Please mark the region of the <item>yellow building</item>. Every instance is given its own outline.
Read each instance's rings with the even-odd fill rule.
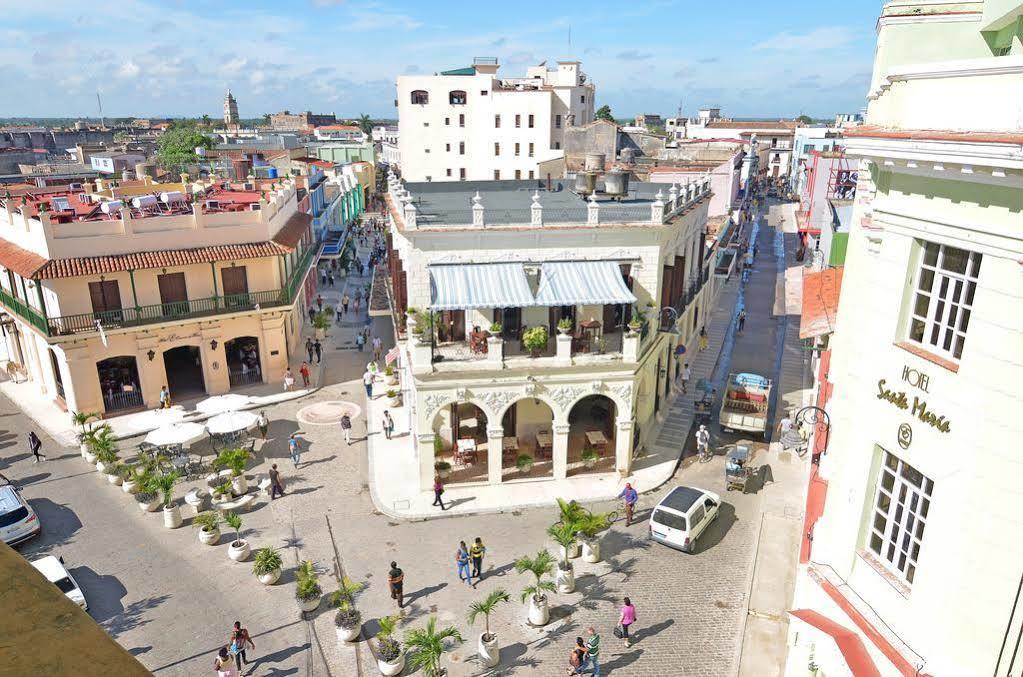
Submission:
[[[246,191],[212,181],[191,184],[141,185],[112,194],[107,186],[74,186],[0,197],[0,300],[4,336],[13,367],[59,405],[77,411],[119,412],[158,404],[161,386],[168,385],[174,398],[221,393],[241,384],[280,381],[301,333],[304,308],[314,292],[315,276],[307,275],[316,260],[309,215],[299,211],[295,182],[283,181],[272,190]]]

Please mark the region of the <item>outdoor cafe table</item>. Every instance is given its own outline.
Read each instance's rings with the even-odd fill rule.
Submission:
[[[536,439],[538,447],[538,455],[543,456],[550,457],[552,452],[552,437],[550,431],[542,430],[536,433]]]

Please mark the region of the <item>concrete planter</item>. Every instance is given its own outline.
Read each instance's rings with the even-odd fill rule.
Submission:
[[[206,528],[201,528],[198,533],[198,538],[201,543],[205,545],[215,545],[219,540],[221,535],[219,529],[215,528],[211,530],[207,530]]]
[[[377,659],[378,668],[382,675],[389,677],[394,677],[401,674],[405,665],[405,655],[403,651],[395,661],[385,661],[381,659]]]
[[[135,493],[138,489],[138,483],[134,480],[128,479],[122,481],[121,486],[123,492],[129,494]]]
[[[563,547],[559,546],[560,551],[562,559],[572,559],[580,557],[580,549],[581,547],[578,541],[575,541],[571,547],[567,549]]]
[[[160,498],[155,498],[150,502],[139,502],[138,504],[140,509],[145,512],[154,512],[160,507],[161,503]]]
[[[310,600],[303,600],[296,598],[299,609],[303,612],[310,612],[315,610],[319,607],[321,599],[320,595]]]
[[[531,596],[528,605],[528,622],[531,626],[538,627],[546,625],[549,621],[549,600],[545,597],[537,600],[535,596]]]
[[[594,540],[592,541],[584,541],[582,544],[582,560],[589,563],[596,563],[601,560],[600,551],[600,540]]]
[[[235,495],[240,496],[246,494],[248,487],[247,480],[244,474],[242,474],[231,478],[232,491]]]
[[[84,458],[86,454],[88,451],[88,446],[85,442],[81,442],[83,443],[80,443],[80,452],[83,458]]]
[[[180,527],[182,524],[182,518],[180,508],[177,504],[163,507],[163,522],[165,527],[169,529],[174,529]]]
[[[97,461],[95,465],[96,465],[96,470],[101,474],[106,474],[107,465],[101,461]]]
[[[323,340],[326,335],[326,329],[320,328],[314,328],[314,334],[315,338],[319,340]]]
[[[230,559],[236,562],[240,562],[246,560],[249,556],[251,552],[249,544],[244,539],[233,541],[230,545],[228,553]]]
[[[122,484],[122,478],[117,474],[106,474],[107,480],[111,485],[118,486]]]
[[[86,451],[84,455],[85,460],[91,465],[95,465],[97,460],[96,455],[89,451]]]
[[[277,569],[267,574],[262,574],[257,577],[260,582],[261,583],[266,586],[274,585],[280,578],[282,574],[282,569]]]
[[[499,643],[496,633],[491,633],[489,641],[485,639],[485,635],[481,633],[478,643],[478,654],[480,662],[484,667],[491,668],[496,667],[499,662]]]
[[[361,632],[362,623],[360,623],[350,628],[338,626],[335,626],[336,634],[339,642],[353,642],[357,640]]]
[[[196,515],[209,508],[210,496],[207,492],[197,488],[188,492],[184,498],[185,502],[194,509]]]
[[[559,593],[565,594],[574,592],[575,588],[574,568],[562,569],[559,565],[556,571],[556,584]]]

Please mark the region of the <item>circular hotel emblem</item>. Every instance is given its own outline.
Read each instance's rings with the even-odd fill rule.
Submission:
[[[911,425],[904,423],[898,427],[898,444],[904,449],[908,449],[912,442],[913,435]]]

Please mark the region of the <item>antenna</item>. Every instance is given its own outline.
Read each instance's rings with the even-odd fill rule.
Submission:
[[[97,89],[96,95],[98,104],[99,114],[101,121],[101,128],[105,128],[105,121],[103,115],[102,103],[100,93]]]

